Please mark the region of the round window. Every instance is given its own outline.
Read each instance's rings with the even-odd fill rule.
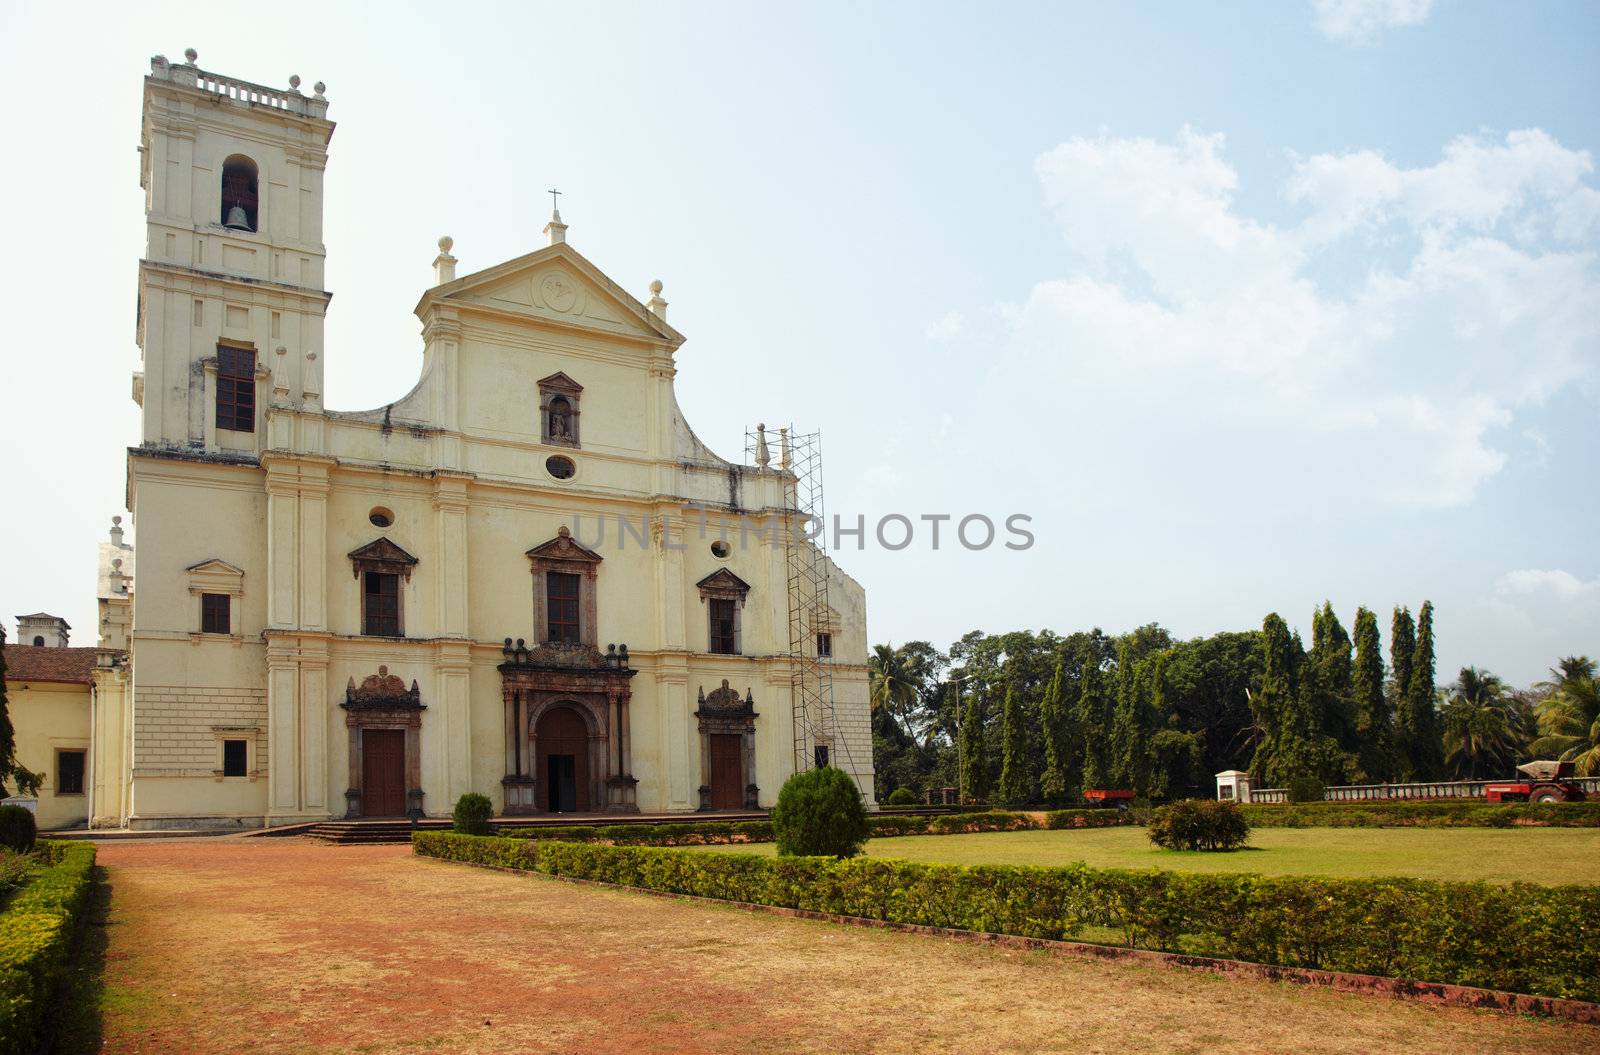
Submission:
[[[546,468],[552,477],[561,480],[571,479],[575,474],[576,470],[574,462],[569,458],[562,456],[550,456],[546,462]]]
[[[369,522],[378,528],[386,528],[392,525],[394,521],[394,514],[389,510],[383,507],[375,507],[369,513]]]
[[[712,555],[719,559],[726,559],[729,555],[731,551],[731,547],[727,541],[719,539],[711,543],[710,548]]]

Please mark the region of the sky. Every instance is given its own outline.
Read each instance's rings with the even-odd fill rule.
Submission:
[[[95,547],[124,502],[125,446],[136,441],[134,306],[144,227],[137,161],[140,83],[153,53],[271,86],[325,81],[335,131],[326,181],[326,405],[356,410],[390,402],[413,386],[422,356],[414,305],[445,233],[465,275],[538,248],[555,186],[573,245],[641,300],[658,277],[680,332],[678,400],[706,443],[738,460],[747,426],[785,421],[822,434],[827,512],[867,537],[845,536],[837,560],[867,588],[870,641],[950,643],[971,629],[1125,630],[1155,620],[1182,637],[1255,627],[1274,609],[1308,634],[1313,607],[1330,600],[1348,627],[1356,611],[1435,603],[1441,683],[1470,663],[1526,686],[1564,654],[1600,655],[1600,75],[1600,4],[1385,0],[1203,4],[456,4],[318,5],[314,19],[265,18],[259,4],[44,5],[0,6],[7,251],[0,256],[11,321],[0,399],[6,502],[0,521],[0,614],[59,612],[93,644]],[[977,551],[952,544],[952,524],[980,513],[1002,526],[996,544]],[[909,547],[881,546],[873,526],[897,513],[914,527]],[[1003,522],[1024,515],[1032,546],[1008,550]],[[928,517],[949,516],[935,550]]]

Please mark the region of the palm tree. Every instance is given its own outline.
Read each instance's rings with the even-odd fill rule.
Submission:
[[[1461,779],[1474,779],[1486,775],[1485,771],[1501,770],[1514,763],[1520,746],[1517,731],[1520,725],[1517,700],[1498,676],[1474,666],[1461,669],[1455,684],[1449,689],[1442,712],[1443,736],[1448,762]]]
[[[890,644],[876,644],[869,660],[869,699],[873,710],[882,709],[899,723],[912,741],[920,739],[914,727],[914,714],[920,702],[918,685],[905,654]]]
[[[1551,670],[1552,678],[1537,687],[1545,693],[1535,708],[1542,736],[1531,745],[1535,755],[1575,762],[1575,772],[1581,776],[1600,775],[1600,682],[1595,661],[1583,656],[1569,656],[1560,660],[1557,668]]]

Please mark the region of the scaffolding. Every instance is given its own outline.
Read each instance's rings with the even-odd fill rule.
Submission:
[[[784,523],[783,529],[789,633],[788,650],[793,720],[794,771],[834,762],[832,751],[841,752],[840,761],[853,778],[859,779],[847,739],[840,735],[836,722],[831,647],[824,656],[818,634],[832,629],[828,589],[828,566],[820,432],[798,434],[793,427],[775,429],[777,457],[772,459],[767,430],[761,425],[746,433],[746,460],[763,469],[771,469],[774,460],[781,479]]]

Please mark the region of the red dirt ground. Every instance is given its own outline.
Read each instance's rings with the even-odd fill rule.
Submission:
[[[164,1053],[301,1052],[600,1053],[775,1052],[1375,1052],[1600,1051],[1600,1029],[1145,967],[1093,962],[754,914],[413,858],[408,847],[334,847],[293,839],[222,839],[102,843],[99,856],[112,888],[103,1007],[103,1051]]]

